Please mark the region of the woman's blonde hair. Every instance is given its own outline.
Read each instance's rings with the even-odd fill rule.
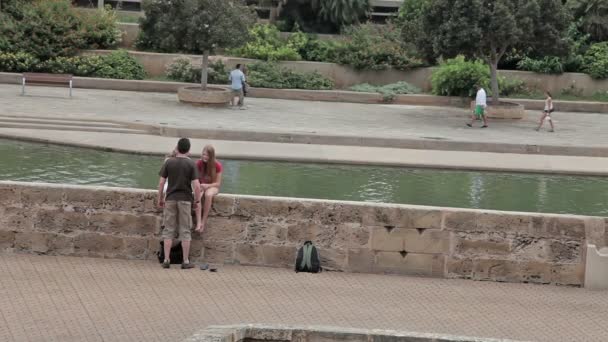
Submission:
[[[217,174],[216,163],[215,148],[211,145],[206,145],[203,149],[201,156],[202,161],[202,156],[206,151],[209,157],[208,161],[205,163],[203,160],[202,167],[202,173],[204,176],[208,176],[211,182],[212,183],[216,181]]]

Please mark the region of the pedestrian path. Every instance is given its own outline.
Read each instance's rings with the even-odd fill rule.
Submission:
[[[192,139],[192,152],[196,155],[200,154],[203,146],[210,143],[214,145],[219,157],[225,159],[290,161],[311,163],[331,163],[435,168],[436,169],[451,169],[545,173],[589,175],[608,175],[608,158],[569,156],[453,151],[385,148],[376,147],[298,144]],[[0,137],[66,144],[76,146],[98,148],[105,150],[164,155],[175,146],[177,138],[143,134],[125,134],[105,132],[70,131],[43,129],[0,128]]]
[[[230,266],[220,267],[217,273],[198,270],[162,269],[157,262],[12,254],[0,254],[0,341],[179,341],[207,326],[246,323],[317,325],[430,332],[457,335],[540,341],[608,341],[608,296],[606,292],[594,292],[578,288],[407,277],[326,272],[319,274],[297,274],[288,269]]]

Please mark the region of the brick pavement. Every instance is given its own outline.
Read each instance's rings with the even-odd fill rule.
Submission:
[[[541,341],[608,341],[608,293],[574,288],[517,284],[508,284],[345,273],[300,274],[284,269],[232,266],[221,267],[218,273],[204,272],[196,269],[185,271],[177,269],[163,270],[154,261],[135,261],[14,254],[0,254],[0,341],[177,341],[208,325],[244,323],[266,323],[331,325],[345,327],[390,329]]]

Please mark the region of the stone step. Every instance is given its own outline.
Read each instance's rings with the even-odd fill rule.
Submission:
[[[68,126],[91,127],[103,127],[120,128],[124,128],[128,126],[122,124],[99,121],[95,121],[63,119],[32,118],[28,117],[19,118],[13,117],[6,117],[0,116],[0,123],[7,123],[16,124],[20,123],[27,124],[40,124],[47,125],[45,124],[56,125]]]
[[[5,128],[17,128],[28,129],[49,130],[72,131],[98,132],[113,133],[141,134],[148,134],[150,133],[144,130],[132,129],[121,127],[105,127],[87,126],[65,125],[44,124],[34,123],[18,123],[4,122],[0,121],[0,127]]]

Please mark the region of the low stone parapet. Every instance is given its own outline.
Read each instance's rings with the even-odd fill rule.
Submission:
[[[397,205],[231,195],[220,195],[215,200],[204,236],[193,234],[191,260],[206,262],[279,267],[293,267],[296,250],[306,240],[313,240],[318,247],[325,269],[338,271],[391,274],[498,281],[572,285],[583,286],[585,267],[583,257],[587,243],[607,246],[606,218]],[[144,190],[12,182],[0,182],[0,249],[45,254],[136,259],[152,259],[158,249],[161,216],[155,206],[156,192]]]

